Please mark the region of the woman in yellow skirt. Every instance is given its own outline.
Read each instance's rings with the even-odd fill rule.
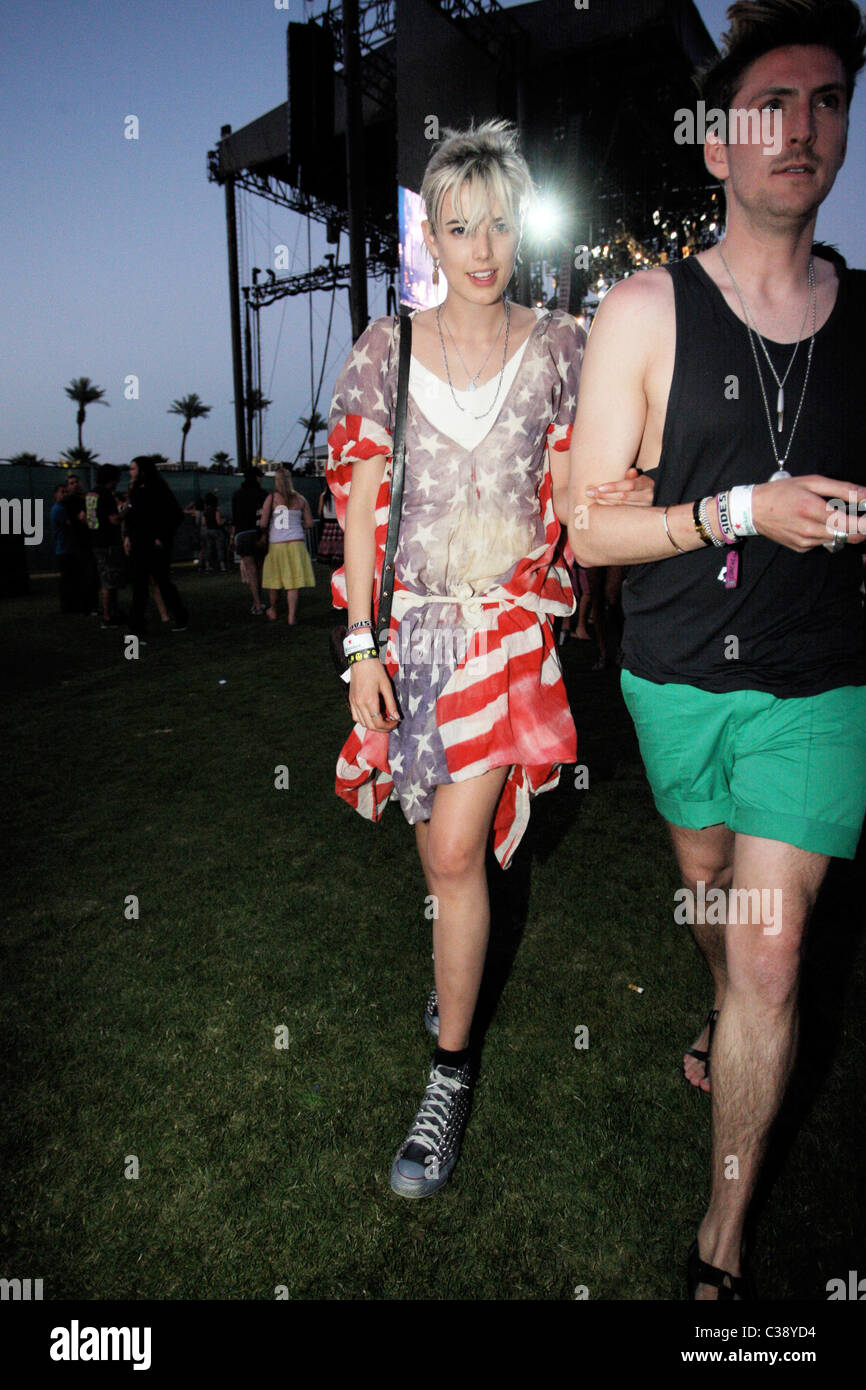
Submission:
[[[315,578],[304,538],[304,530],[316,525],[308,501],[294,489],[290,471],[281,467],[276,470],[274,493],[268,496],[262,511],[261,528],[267,528],[269,545],[263,568],[262,587],[270,590],[270,607],[266,610],[268,618],[273,621],[277,618],[276,608],[279,590],[287,590],[288,624],[295,626],[299,588],[315,586]]]

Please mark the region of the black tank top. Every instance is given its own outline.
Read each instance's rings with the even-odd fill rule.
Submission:
[[[860,592],[863,546],[855,546],[833,556],[820,547],[802,555],[759,536],[740,543],[739,586],[727,590],[720,578],[728,549],[709,547],[667,560],[630,567],[623,590],[625,625],[623,665],[635,675],[660,683],[687,683],[712,692],[751,688],[783,697],[805,697],[845,685],[866,683]],[[739,484],[765,482],[776,469],[767,420],[748,332],[695,257],[670,265],[676,305],[676,357],[656,479],[655,506],[689,502]],[[792,476],[815,473],[866,486],[866,272],[840,269],[836,304],[816,338],[807,391],[786,466]],[[805,379],[809,337],[801,344],[785,386],[784,432],[775,436],[780,454],[786,445]],[[778,375],[782,379],[794,347],[765,341]],[[775,432],[776,386],[756,339]]]

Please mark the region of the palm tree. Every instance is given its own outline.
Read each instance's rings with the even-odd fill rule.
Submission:
[[[22,466],[30,468],[37,466],[45,462],[32,452],[22,452],[9,459],[9,463],[14,466]]]
[[[327,431],[327,420],[323,418],[315,407],[308,417],[299,417],[298,423],[303,426],[310,441],[310,457],[313,461],[313,467],[315,467],[315,443],[317,434]],[[303,451],[303,441],[299,452]]]
[[[220,471],[227,471],[231,461],[231,456],[225,451],[220,450],[215,452],[211,457],[211,463]]]
[[[247,418],[251,420],[257,416],[257,443],[254,442],[251,452],[257,454],[261,462],[263,429],[263,413],[273,402],[265,397],[259,388],[252,388],[245,397],[245,405],[247,413]]]
[[[89,404],[98,403],[108,406],[108,402],[104,400],[105,390],[96,386],[86,376],[72,380],[65,390],[68,397],[77,402],[79,407],[77,415],[78,439],[78,448],[83,449],[82,429],[86,416],[86,408]]]
[[[181,468],[184,468],[186,439],[194,419],[207,417],[213,407],[204,405],[197,393],[192,393],[173,402],[166,413],[173,413],[183,416],[184,422],[182,428],[182,443],[180,460]]]

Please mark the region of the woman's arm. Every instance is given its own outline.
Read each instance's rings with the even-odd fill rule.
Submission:
[[[352,484],[347,503],[345,534],[345,569],[349,624],[371,619],[373,583],[376,554],[375,531],[375,505],[384,470],[385,460],[380,454],[367,460],[353,460]],[[355,663],[351,667],[349,700],[353,718],[369,730],[388,732],[399,718],[391,682],[381,661],[376,657]],[[387,718],[380,713],[383,704]]]
[[[302,498],[302,524],[307,529],[313,527],[316,523],[306,498]]]

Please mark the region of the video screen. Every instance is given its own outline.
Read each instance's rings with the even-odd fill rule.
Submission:
[[[435,288],[432,282],[433,262],[424,242],[422,231],[422,223],[424,219],[424,206],[420,195],[401,185],[398,190],[400,277],[400,304],[417,309],[430,308],[443,301],[447,292],[447,283],[440,267],[439,283]]]

